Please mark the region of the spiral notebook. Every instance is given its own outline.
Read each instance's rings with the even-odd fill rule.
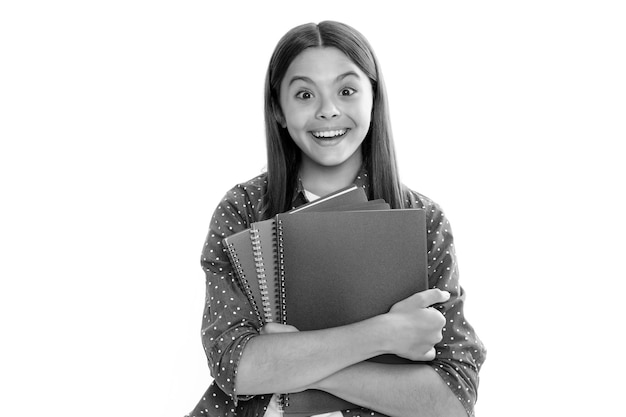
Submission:
[[[399,210],[317,212],[293,214],[279,214],[276,219],[279,271],[281,322],[292,325],[301,330],[314,330],[341,326],[386,313],[393,304],[428,288],[425,212],[418,209]],[[308,390],[301,393],[281,395],[281,404],[286,415],[309,415],[353,408],[357,406],[324,392]],[[382,355],[370,360],[386,363],[412,363],[408,360],[392,355]]]
[[[261,286],[257,278],[257,261],[255,260],[254,249],[252,243],[254,239],[251,228],[222,239],[235,273],[236,281],[248,299],[256,315],[258,321],[262,324],[263,318],[272,314],[268,306],[264,306],[262,302],[268,296],[261,294],[268,289]]]
[[[279,299],[278,272],[278,257],[275,220],[269,220],[257,223],[253,223],[252,228],[255,242],[253,244],[254,257],[261,266],[257,268],[257,276],[259,284],[263,287],[266,287],[267,291],[261,291],[261,303],[264,307],[264,311],[269,311],[269,315],[265,315],[265,322],[275,321],[281,322],[279,307],[280,303]],[[389,210],[389,205],[382,200],[374,200],[360,203],[331,208],[327,208],[318,206],[312,207],[311,211],[321,212],[330,210],[337,211],[366,210]]]
[[[252,223],[250,228],[222,239],[233,266],[238,283],[247,297],[260,323],[278,321],[278,304],[275,239],[275,219]],[[375,200],[369,203],[362,187],[351,185],[319,199],[299,207],[288,213],[293,213],[317,210],[353,209],[372,204],[371,209],[385,208],[383,200]]]
[[[419,209],[313,212],[293,214],[279,214],[276,219],[278,249],[281,316],[281,321],[295,326],[301,330],[314,330],[345,325],[387,312],[391,305],[417,292],[427,289],[426,240],[425,211]],[[318,310],[323,310],[325,314],[319,315]]]

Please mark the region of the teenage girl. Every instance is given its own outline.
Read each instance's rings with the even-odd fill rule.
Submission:
[[[383,78],[369,42],[359,32],[344,24],[327,21],[319,24],[306,24],[292,29],[279,42],[270,61],[265,84],[265,115],[267,146],[267,172],[230,190],[215,211],[202,255],[202,266],[206,273],[206,301],[202,330],[202,340],[214,381],[190,416],[280,416],[274,393],[292,393],[311,388],[326,391],[363,407],[351,410],[338,410],[335,416],[455,416],[472,415],[478,387],[478,373],[485,357],[485,349],[463,314],[464,293],[460,286],[450,226],[439,206],[431,200],[404,187],[398,179]],[[429,289],[395,304],[389,312],[355,324],[326,330],[302,332],[290,326],[273,323],[261,327],[247,299],[238,286],[222,242],[223,238],[250,227],[251,223],[269,218],[353,183],[363,187],[370,199],[384,198],[393,208],[423,208],[427,213]],[[385,353],[391,353],[420,362],[412,365],[392,365],[364,362],[368,358]]]

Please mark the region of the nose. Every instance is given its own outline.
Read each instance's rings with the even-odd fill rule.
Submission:
[[[332,119],[338,117],[341,113],[337,105],[333,99],[329,97],[323,97],[321,101],[320,100],[320,105],[317,112],[317,119],[327,120]]]

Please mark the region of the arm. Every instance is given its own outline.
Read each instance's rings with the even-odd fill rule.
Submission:
[[[414,360],[431,360],[435,355],[434,344],[441,339],[441,329],[445,322],[440,314],[429,306],[445,301],[448,297],[448,293],[433,289],[412,296],[396,304],[389,312],[355,324],[329,329],[314,331],[264,334],[249,341],[244,351],[239,366],[237,382],[237,392],[241,394],[258,394],[270,392],[297,392],[309,387],[313,384],[347,367],[379,354],[392,353]]]
[[[466,296],[459,282],[459,274],[451,226],[441,209],[432,202],[430,206],[431,217],[427,226],[429,239],[428,251],[429,255],[429,286],[449,291],[451,295],[449,300],[437,307],[446,319],[446,324],[443,330],[443,340],[436,345],[437,354],[435,359],[428,364],[442,379],[467,412],[468,416],[474,416],[474,405],[476,401],[479,381],[479,371],[486,357],[486,349],[467,319],[464,313],[464,305]]]
[[[214,384],[236,404],[238,400],[250,398],[239,396],[234,382],[236,378],[238,364],[244,348],[250,339],[258,334],[260,326],[259,320],[247,298],[239,285],[225,249],[222,244],[223,238],[247,228],[250,222],[256,220],[258,205],[251,194],[261,195],[259,189],[252,184],[244,184],[229,191],[220,203],[213,214],[201,257],[201,266],[206,275],[206,297],[202,321],[201,338]]]
[[[466,416],[464,408],[439,375],[429,365],[391,365],[368,362],[363,362],[342,370],[312,386],[313,388],[323,390],[366,408],[372,409],[389,416],[415,416],[418,409],[420,416],[429,417],[461,417]]]
[[[290,393],[302,391],[314,382],[324,378],[344,368],[384,352],[385,343],[380,331],[384,324],[379,316],[368,320],[350,325],[336,328],[302,332],[275,333],[270,330],[264,329],[261,336],[253,338],[247,345],[240,361],[236,386],[239,393],[252,395],[270,392]],[[271,323],[266,326],[267,329],[273,327]]]
[[[443,416],[472,415],[478,387],[478,372],[485,358],[486,351],[462,312],[465,296],[458,280],[458,272],[450,225],[439,208],[434,204],[426,208],[431,215],[429,222],[429,286],[450,292],[450,298],[436,307],[445,319],[442,338],[436,345],[436,357],[423,365],[395,366],[369,363],[361,363],[345,369],[311,386],[326,391],[352,402],[388,415],[414,415],[417,409],[421,415]]]
[[[202,255],[202,266],[206,274],[206,300],[202,326],[202,339],[215,385],[234,400],[247,399],[252,395],[276,392],[295,392],[348,366],[381,353],[395,353],[417,360],[430,360],[434,355],[433,345],[440,337],[442,323],[438,314],[427,307],[446,298],[443,292],[435,291],[430,295],[430,300],[423,299],[423,294],[417,297],[418,308],[405,311],[398,309],[394,319],[378,317],[341,328],[285,335],[259,335],[260,323],[245,295],[239,286],[222,242],[223,238],[246,228],[256,219],[254,201],[247,193],[253,194],[249,186],[235,188],[229,192],[214,213]],[[401,342],[389,347],[389,340]],[[397,338],[396,334],[404,334],[405,338]]]

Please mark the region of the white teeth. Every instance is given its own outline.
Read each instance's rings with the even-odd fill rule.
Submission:
[[[344,135],[346,132],[345,128],[340,130],[336,130],[319,132],[312,132],[313,135],[318,138],[331,138]]]

